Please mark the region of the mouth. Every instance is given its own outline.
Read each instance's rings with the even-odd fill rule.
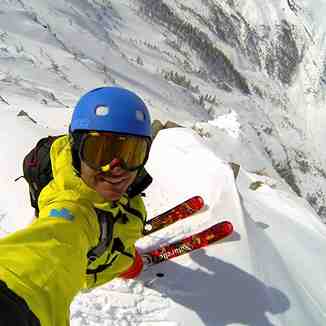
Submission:
[[[114,186],[114,185],[118,185],[124,183],[126,180],[126,178],[116,177],[118,178],[110,177],[112,178],[101,177],[100,176],[99,181],[110,184]]]

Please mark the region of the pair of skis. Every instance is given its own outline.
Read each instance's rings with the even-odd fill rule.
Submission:
[[[160,248],[142,254],[143,261],[145,266],[149,266],[157,264],[178,256],[185,254],[197,249],[205,247],[222,239],[223,239],[232,234],[233,230],[233,226],[231,222],[227,221],[223,221],[217,223],[210,227],[200,232],[168,245],[161,246]],[[199,196],[194,196],[171,209],[157,216],[150,220],[145,224],[144,235],[148,235],[172,224],[178,221],[186,218],[200,211],[204,206],[204,200]]]

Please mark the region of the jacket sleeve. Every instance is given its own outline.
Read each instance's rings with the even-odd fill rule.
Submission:
[[[67,232],[64,230],[57,232],[57,236],[69,239],[69,231],[73,231],[80,232],[84,235],[87,240],[85,251],[96,244],[100,233],[100,229],[98,224],[96,215],[94,211],[86,205],[76,205],[76,203],[71,201],[59,201],[57,202],[53,202],[43,207],[42,208],[39,214],[39,218],[35,220],[35,222],[46,223],[52,223],[53,221],[60,222],[67,228]]]
[[[98,225],[96,216],[92,216],[92,211],[82,206],[78,206],[73,202],[66,201],[66,202],[61,201],[52,203],[42,208],[38,217],[30,227],[42,229],[44,238],[50,239],[58,244],[55,254],[59,255],[55,259],[59,265],[70,271],[73,278],[78,279],[80,284],[80,290],[85,287],[85,270],[87,266],[87,253],[91,247],[97,244],[100,231]]]
[[[45,306],[54,304],[57,313],[66,314],[66,308],[76,294],[86,286],[85,272],[87,265],[87,253],[90,247],[96,244],[99,234],[96,218],[92,222],[92,217],[87,216],[87,209],[79,207],[72,202],[52,202],[42,207],[39,217],[32,222],[29,226],[0,239],[0,269],[1,279],[10,280],[13,289],[20,289],[19,294],[23,294],[26,288],[30,288],[33,297],[29,299],[34,302],[36,306],[40,306],[36,302],[45,302]],[[41,307],[36,310],[42,314],[43,308]]]

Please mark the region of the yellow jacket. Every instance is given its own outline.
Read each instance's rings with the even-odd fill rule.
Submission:
[[[69,325],[69,310],[70,304],[74,297],[80,290],[97,286],[113,279],[132,265],[135,251],[134,242],[142,236],[143,222],[146,218],[146,211],[140,195],[130,199],[126,196],[121,198],[118,203],[107,202],[97,193],[83,182],[73,169],[69,142],[68,137],[64,136],[57,139],[53,144],[50,151],[54,179],[43,189],[39,198],[40,215],[31,225],[4,238],[0,239],[0,278],[16,293],[25,299],[29,307],[39,319],[42,326],[60,326]],[[112,243],[104,254],[88,266],[87,253],[98,244],[100,235],[100,228],[94,207],[110,212],[113,219],[115,219],[112,238],[123,244],[123,255],[118,251],[112,251]],[[87,275],[87,268],[94,269],[102,265],[110,265],[100,273]],[[142,214],[140,218],[133,214],[133,208]]]

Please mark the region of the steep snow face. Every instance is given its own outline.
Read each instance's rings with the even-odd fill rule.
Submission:
[[[259,142],[259,155],[268,156],[274,168],[291,186],[296,193],[307,199],[322,216],[326,206],[324,177],[326,155],[322,149],[323,140],[326,136],[324,125],[324,59],[324,27],[317,5],[301,1],[270,1],[256,0],[242,1],[228,0],[216,2],[212,0],[190,1],[165,0],[57,1],[8,1],[1,4],[0,38],[1,84],[3,105],[19,108],[21,95],[31,104],[23,109],[32,116],[38,115],[38,123],[66,131],[72,107],[79,96],[88,89],[105,84],[110,85],[116,84],[132,88],[141,95],[150,107],[154,118],[173,120],[184,125],[193,126],[195,121],[207,122],[232,111],[237,113],[243,137],[249,139],[253,137]],[[66,108],[65,122],[47,121],[48,110],[43,107]],[[233,160],[242,160],[240,155]]]
[[[125,281],[118,279],[88,293],[77,295],[71,307],[71,326],[78,326],[189,326],[244,325],[263,326],[277,325],[324,326],[326,301],[324,276],[326,272],[324,254],[326,247],[326,228],[305,200],[298,198],[282,180],[264,175],[247,172],[242,166],[235,174],[227,160],[238,151],[242,140],[235,112],[216,119],[206,130],[212,135],[209,139],[201,130],[201,137],[193,130],[182,128],[167,129],[160,132],[154,142],[151,154],[146,167],[155,180],[148,190],[145,199],[149,217],[159,214],[190,196],[201,195],[205,201],[205,209],[193,216],[138,241],[137,246],[141,252],[164,243],[168,243],[197,232],[221,220],[228,220],[233,223],[235,231],[231,237],[201,250],[177,258],[144,271],[138,280]],[[28,190],[25,181],[14,182],[14,178],[21,174],[21,164],[23,156],[40,137],[57,132],[37,125],[23,115],[17,117],[15,113],[2,107],[0,137],[6,141],[0,142],[0,188],[2,195],[0,201],[0,237],[14,231],[30,222],[34,214],[29,205]],[[255,163],[251,153],[260,153],[252,142],[240,158],[246,166],[267,166],[268,159],[257,155],[260,161]],[[51,119],[59,121],[62,116],[59,110],[54,111]],[[21,105],[28,106],[28,102],[21,98]],[[223,129],[215,128],[223,122]]]
[[[237,115],[243,137],[258,143],[260,155],[267,155],[280,176],[285,179],[296,193],[307,199],[321,216],[326,212],[325,183],[326,155],[322,149],[323,141],[326,136],[324,125],[325,46],[324,27],[321,11],[323,3],[299,1],[228,0],[216,2],[212,0],[188,1],[166,0],[132,0],[52,1],[5,1],[0,4],[0,46],[1,76],[0,80],[2,105],[18,110],[23,109],[32,116],[38,115],[38,123],[66,131],[72,107],[78,97],[88,89],[103,85],[120,85],[132,88],[141,95],[150,107],[154,118],[169,119],[191,127],[197,121],[206,122],[234,111]],[[48,121],[47,117],[52,109],[62,108],[62,122]],[[22,96],[29,107],[20,108]],[[241,160],[240,150],[233,160]],[[199,128],[210,128],[211,124]]]
[[[165,73],[165,78],[201,93],[207,92],[200,102],[208,111],[213,118],[225,113],[225,108],[237,111],[241,125],[246,134],[251,128],[259,138],[265,152],[270,158],[275,169],[289,184],[296,193],[307,199],[322,216],[325,209],[324,185],[325,155],[320,149],[325,135],[323,120],[325,114],[322,108],[324,101],[324,28],[313,23],[316,7],[297,1],[280,2],[276,1],[222,1],[218,2],[209,0],[196,1],[150,0],[139,0],[139,12],[155,25],[161,27],[168,44],[173,46],[177,57],[182,64],[177,71],[180,77],[182,73],[194,83],[199,83],[199,89],[192,88],[174,75]]]

